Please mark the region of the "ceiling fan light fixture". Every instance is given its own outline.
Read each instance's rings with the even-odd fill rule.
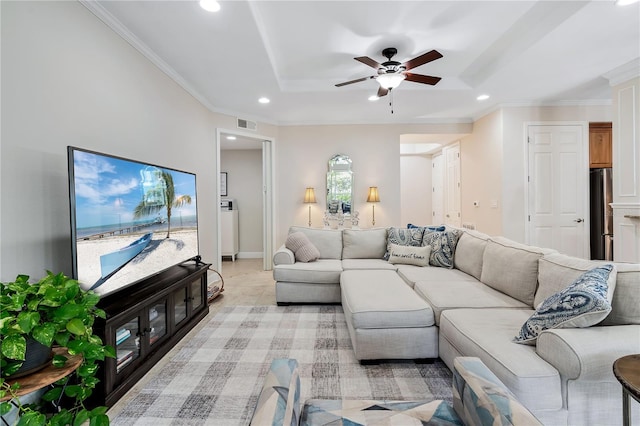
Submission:
[[[378,75],[377,79],[376,79],[382,88],[391,90],[399,86],[402,81],[406,78],[404,74],[398,73],[387,73]]]

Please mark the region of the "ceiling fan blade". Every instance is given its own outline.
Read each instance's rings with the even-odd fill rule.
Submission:
[[[379,98],[387,95],[389,91],[389,90],[380,86],[377,93],[377,97]]]
[[[375,76],[367,76],[369,77],[365,77],[349,81],[341,83],[334,85],[337,87],[341,87],[347,85],[364,81],[375,78]]]
[[[405,80],[420,83],[426,84],[433,85],[437,84],[441,79],[441,77],[437,77],[418,74],[406,73],[404,73],[405,77]]]
[[[427,63],[438,59],[444,56],[437,51],[433,50],[408,61],[402,65],[408,70],[412,69]]]
[[[383,66],[374,60],[366,56],[362,56],[364,57],[358,57],[354,58],[354,59],[367,65],[375,69],[381,68]]]

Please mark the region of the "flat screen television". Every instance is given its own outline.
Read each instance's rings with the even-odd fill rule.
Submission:
[[[135,284],[146,278],[192,259],[199,259],[196,184],[195,174],[73,147],[68,147],[73,277],[78,280],[83,289],[91,289],[103,296]]]

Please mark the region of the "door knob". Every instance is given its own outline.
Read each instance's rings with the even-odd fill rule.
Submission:
[[[579,223],[583,222],[583,219],[581,218],[577,218],[579,219],[575,219],[574,222]]]

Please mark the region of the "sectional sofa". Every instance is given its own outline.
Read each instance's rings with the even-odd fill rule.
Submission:
[[[324,230],[291,226],[288,236],[304,234],[318,252],[318,259],[311,262],[296,261],[296,253],[283,246],[274,255],[274,274],[277,304],[306,303],[342,303],[356,357],[360,360],[441,358],[452,370],[456,356],[478,357],[544,425],[621,424],[621,388],[612,372],[612,364],[618,357],[640,352],[640,264],[613,263],[605,289],[609,310],[595,309],[596,317],[589,313],[579,316],[572,327],[546,329],[533,339],[526,334],[540,309],[580,277],[603,263],[564,256],[552,250],[523,245],[501,237],[493,237],[477,232],[449,228],[445,230],[391,228],[363,230]],[[429,247],[429,266],[418,266],[405,263],[420,263],[424,247]],[[633,416],[640,419],[640,409],[635,405]],[[513,342],[520,335],[521,343]]]

